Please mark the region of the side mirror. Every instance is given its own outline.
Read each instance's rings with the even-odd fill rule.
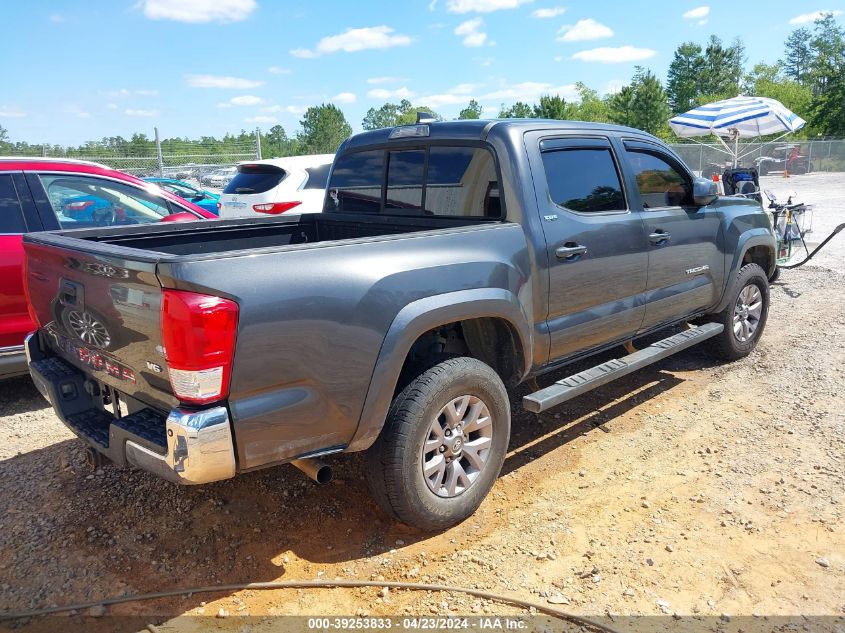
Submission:
[[[718,183],[705,178],[696,178],[693,183],[693,196],[695,204],[701,206],[706,206],[715,200],[719,194]]]
[[[193,201],[201,201],[207,198],[207,196],[203,193],[199,193],[194,196]]]

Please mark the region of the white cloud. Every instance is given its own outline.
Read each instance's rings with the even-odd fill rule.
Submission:
[[[84,110],[78,106],[74,104],[67,104],[64,109],[65,112],[79,118],[83,119],[87,119],[91,117],[90,112]]]
[[[607,82],[604,90],[604,94],[614,94],[620,91],[626,84],[625,80],[617,79],[612,79]]]
[[[405,99],[409,99],[414,97],[416,94],[405,87],[393,90],[381,89],[373,89],[367,92],[367,97],[374,99],[388,99],[392,98]]]
[[[804,14],[799,15],[794,17],[789,20],[789,23],[796,25],[812,23],[828,14],[832,14],[835,18],[844,14],[842,10],[828,10],[819,10]]]
[[[66,22],[68,20],[63,15],[54,13],[49,16],[49,21],[55,24]]]
[[[249,123],[260,124],[270,124],[278,122],[275,117],[267,115],[258,115],[256,116],[245,118],[245,122]]]
[[[264,103],[264,99],[254,95],[240,95],[232,98],[225,102],[218,103],[218,107],[225,108],[236,106],[255,106]]]
[[[449,89],[443,93],[421,96],[416,99],[420,104],[436,109],[444,105],[466,104],[469,100],[474,98],[473,93],[477,90],[477,85],[465,83],[459,84]]]
[[[187,75],[186,80],[189,86],[199,88],[247,89],[257,87],[263,84],[263,81],[252,80],[234,77],[203,74],[204,75]]]
[[[0,118],[22,118],[27,116],[26,112],[20,109],[15,107],[5,106],[0,105]]]
[[[520,5],[532,2],[534,0],[447,0],[447,8],[450,13],[463,14],[473,12],[486,13],[504,9],[513,9],[519,7]]]
[[[610,37],[614,35],[613,31],[607,26],[598,22],[591,18],[579,20],[575,25],[565,25],[560,29],[559,34],[558,41],[569,42],[599,39]]]
[[[547,19],[556,17],[565,13],[566,9],[563,7],[553,7],[551,8],[543,8],[537,9],[531,13],[531,17],[539,19]]]
[[[302,114],[307,111],[308,108],[305,106],[291,106],[293,105],[285,106],[277,105],[274,105],[261,108],[262,112],[275,113],[279,113],[281,112],[298,115]]]
[[[432,0],[429,2],[428,9],[430,11],[435,11],[437,4],[437,0]]]
[[[495,60],[493,57],[476,57],[472,60],[476,62],[481,66],[486,67],[491,66]]]
[[[132,90],[124,88],[111,90],[104,90],[98,91],[100,95],[115,99],[120,98],[124,98],[132,96],[157,96],[160,92],[157,90],[141,89]]]
[[[628,45],[617,47],[601,47],[577,52],[571,58],[589,62],[610,63],[621,63],[646,60],[656,55],[656,51],[652,49],[635,47]]]
[[[140,8],[145,16],[154,20],[170,20],[196,24],[214,22],[227,23],[241,21],[247,18],[257,7],[256,0],[142,0],[135,6]]]
[[[468,20],[460,24],[453,32],[457,35],[463,37],[463,44],[467,47],[479,47],[484,45],[487,39],[487,34],[481,30],[484,26],[484,22],[482,18],[478,17],[473,19]]]
[[[541,95],[559,95],[567,100],[575,100],[580,97],[575,84],[557,85],[541,82],[521,82],[521,83],[510,85],[507,84],[494,91],[481,95],[478,99],[487,100],[514,100],[529,101],[538,99]]]
[[[325,54],[340,52],[354,52],[371,49],[385,49],[397,46],[404,46],[411,43],[411,38],[406,35],[395,33],[395,29],[384,25],[380,26],[348,29],[341,34],[329,36],[322,38],[314,49],[297,48],[290,51],[291,55],[301,58],[313,58]]]
[[[276,66],[271,66],[266,70],[272,74],[290,74],[291,70],[287,68]]]
[[[110,110],[114,110],[118,109],[118,105],[114,103],[107,103],[105,107]]]
[[[349,104],[357,101],[357,97],[354,93],[350,92],[342,92],[330,98],[332,102]]]
[[[125,115],[133,117],[154,117],[159,115],[159,110],[155,109],[127,109],[123,111]]]
[[[709,18],[710,10],[710,6],[702,6],[689,10],[682,14],[682,18],[690,20],[696,20],[697,25],[701,26],[707,23]]]
[[[395,83],[402,80],[400,78],[389,76],[383,76],[379,77],[367,78],[367,83],[371,85],[375,85],[391,83]]]

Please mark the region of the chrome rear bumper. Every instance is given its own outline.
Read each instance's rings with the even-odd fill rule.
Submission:
[[[102,398],[92,397],[85,387],[89,377],[66,361],[44,353],[38,345],[37,338],[29,336],[25,345],[31,375],[38,390],[50,402],[61,421],[93,448],[118,465],[133,465],[167,480],[182,484],[202,484],[234,477],[237,470],[232,432],[227,408],[222,406],[196,411],[175,408],[167,416],[152,409],[146,409],[118,418],[102,407]]]

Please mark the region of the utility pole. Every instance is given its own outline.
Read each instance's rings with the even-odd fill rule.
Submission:
[[[255,133],[256,143],[256,160],[262,160],[262,154],[260,134],[260,128],[256,127]]]
[[[157,159],[158,170],[158,174],[160,178],[164,178],[163,170],[164,166],[159,134],[159,131],[157,127],[154,127]]]

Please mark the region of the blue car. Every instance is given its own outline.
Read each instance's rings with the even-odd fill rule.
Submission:
[[[147,182],[153,183],[166,190],[202,208],[207,211],[219,215],[218,206],[219,195],[211,192],[200,189],[180,180],[176,179],[151,177],[143,179]]]

